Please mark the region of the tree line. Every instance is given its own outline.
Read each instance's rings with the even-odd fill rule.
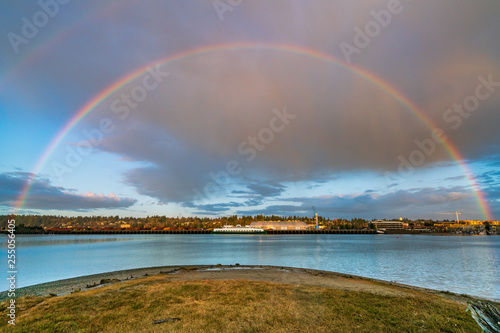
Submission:
[[[106,216],[80,216],[72,217],[57,215],[0,215],[0,228],[5,229],[10,219],[15,219],[17,228],[65,228],[63,227],[74,228],[95,227],[99,228],[112,227],[119,227],[122,225],[127,225],[138,228],[190,227],[198,229],[220,227],[227,224],[234,225],[238,224],[247,225],[254,221],[300,221],[310,224],[315,224],[315,217],[266,215],[254,215],[242,216],[234,215],[219,217],[170,217],[157,215],[144,217]],[[356,218],[352,219],[329,219],[318,215],[318,221],[320,225],[328,227],[336,227],[340,229],[354,229],[366,227],[368,223],[365,219]]]

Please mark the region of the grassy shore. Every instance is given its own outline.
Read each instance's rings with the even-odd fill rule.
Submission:
[[[221,269],[211,270],[189,267],[158,274],[94,287],[61,296],[24,296],[17,299],[17,316],[15,328],[7,324],[7,300],[0,304],[1,321],[0,330],[8,332],[243,332],[472,332],[481,332],[477,324],[465,310],[466,297],[385,283],[338,274],[318,271],[267,267],[259,269]],[[171,319],[161,324],[153,324],[154,320]]]

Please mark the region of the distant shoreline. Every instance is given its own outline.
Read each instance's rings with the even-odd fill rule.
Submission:
[[[420,235],[449,236],[478,236],[476,234],[461,233],[463,234],[440,232],[426,232],[414,231],[403,229],[393,229],[384,231],[384,233],[378,233],[374,230],[342,229],[344,230],[267,230],[267,235],[303,235],[320,234],[365,235],[392,235],[397,234]],[[76,231],[62,231],[40,232],[33,232],[29,231],[23,232],[16,232],[17,235],[107,235],[118,234],[122,235],[145,234],[174,234],[178,235],[189,234],[211,234],[211,230],[78,230]],[[498,236],[498,234],[491,234],[483,236]],[[0,231],[3,235],[8,233],[5,231]]]
[[[26,231],[16,232],[16,234],[34,234],[47,235],[70,234],[92,235],[93,234],[170,234],[211,234],[213,230],[150,230],[146,229],[142,230],[132,230],[64,230],[40,232],[34,231]],[[377,234],[376,230],[362,230],[354,229],[332,230],[323,230],[266,230],[267,234]],[[6,230],[1,233],[7,234]]]

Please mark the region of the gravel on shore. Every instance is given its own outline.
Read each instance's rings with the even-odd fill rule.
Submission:
[[[45,296],[49,295],[60,296],[74,292],[94,289],[108,284],[160,274],[170,275],[171,280],[232,280],[236,279],[273,282],[300,285],[313,285],[351,291],[362,291],[385,295],[400,296],[410,296],[415,292],[426,292],[439,295],[451,300],[464,304],[476,298],[466,295],[462,295],[401,284],[339,273],[318,270],[287,267],[266,266],[222,265],[213,265],[167,266],[122,270],[72,278],[24,287],[16,290],[16,297],[31,295],[36,296]],[[8,298],[7,291],[2,291],[0,295],[0,302]]]

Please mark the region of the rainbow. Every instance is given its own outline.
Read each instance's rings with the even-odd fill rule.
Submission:
[[[32,174],[37,175],[54,150],[68,133],[73,128],[87,115],[100,105],[111,95],[135,79],[146,73],[148,68],[158,66],[218,51],[260,49],[281,52],[286,52],[312,58],[342,67],[354,74],[373,84],[388,94],[416,116],[431,130],[437,127],[429,117],[404,95],[386,81],[365,69],[348,64],[320,51],[303,47],[283,44],[274,44],[252,43],[219,44],[206,46],[185,51],[156,61],[138,69],[126,75],[106,88],[94,97],[79,110],[52,140],[38,161],[33,169]],[[491,220],[491,213],[487,202],[475,178],[457,148],[448,141],[444,141],[443,145],[448,153],[458,164],[469,181],[474,192],[476,200],[484,219]],[[25,184],[15,206],[16,213],[23,205],[29,192],[33,178]]]

